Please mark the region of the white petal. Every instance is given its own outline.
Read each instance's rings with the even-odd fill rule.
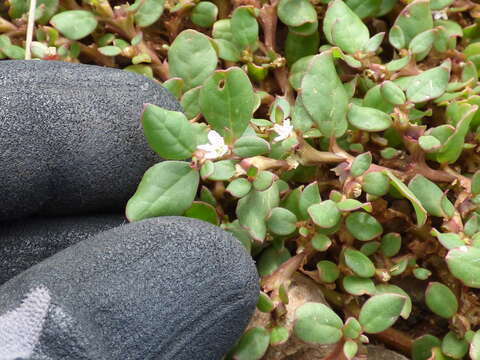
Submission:
[[[219,144],[224,144],[224,140],[223,139],[217,131],[211,130],[208,134],[208,139],[210,142],[210,143],[214,145]]]
[[[197,148],[198,149],[208,152],[215,151],[215,147],[213,145],[209,144],[204,144],[202,145],[198,145]]]

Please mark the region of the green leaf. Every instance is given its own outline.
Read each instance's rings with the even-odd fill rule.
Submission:
[[[412,301],[409,295],[401,288],[395,285],[389,284],[381,284],[376,286],[376,293],[377,295],[381,294],[392,293],[401,295],[405,297],[406,301],[404,306],[400,315],[402,318],[407,319],[410,315],[412,311]]]
[[[191,19],[193,23],[199,26],[207,28],[211,27],[215,22],[217,18],[218,14],[218,10],[217,6],[213,3],[208,1],[201,1],[194,7],[191,13]]]
[[[343,332],[345,337],[351,339],[356,339],[361,335],[362,331],[361,326],[357,319],[353,317],[349,317],[345,322],[345,324],[343,328]]]
[[[295,316],[294,332],[297,337],[304,342],[322,345],[334,344],[340,340],[342,336],[342,332],[341,330],[343,323],[340,317],[332,310],[324,304],[311,302],[307,302],[296,309]]]
[[[301,88],[301,95],[304,107],[310,115],[323,135],[327,137],[335,136],[339,137],[343,135],[347,128],[346,116],[348,103],[348,96],[343,85],[338,76],[334,66],[331,52],[327,51],[313,57],[303,78]]]
[[[199,219],[211,223],[215,225],[219,225],[219,220],[218,215],[214,207],[207,203],[199,201],[194,201],[189,209],[186,210],[184,216]]]
[[[401,27],[397,26],[398,25],[393,25],[389,33],[389,41],[392,46],[398,49],[402,49],[402,48],[406,47],[407,43],[406,37]]]
[[[308,212],[314,223],[318,226],[322,228],[331,228],[338,224],[341,218],[341,213],[334,202],[331,200],[326,200],[320,203],[312,205],[308,208]]]
[[[336,45],[346,52],[352,54],[363,49],[370,37],[369,31],[367,27],[357,15],[341,0],[335,0],[330,2],[323,23],[323,30],[327,39],[332,45]]]
[[[257,21],[254,15],[254,8],[249,6],[242,6],[235,9],[232,16],[231,21],[231,27],[232,39],[234,43],[243,48],[249,47],[254,48],[258,40],[259,32],[259,26]]]
[[[409,183],[408,187],[420,202],[427,212],[434,216],[443,217],[451,217],[455,210],[453,205],[437,185],[421,175],[416,175]]]
[[[393,325],[401,313],[407,299],[401,295],[388,293],[386,294],[376,295],[372,297],[362,306],[359,317],[359,321],[366,333],[378,333],[387,329]]]
[[[191,206],[197,191],[199,180],[199,176],[198,172],[191,168],[189,163],[177,161],[164,161],[153,166],[146,171],[133,197],[128,201],[126,209],[126,215],[129,221],[138,221],[147,218],[170,215],[181,215]]]
[[[270,335],[270,344],[274,346],[279,345],[285,343],[288,339],[290,335],[288,329],[284,327],[279,326],[272,328]]]
[[[361,203],[360,201],[353,199],[346,199],[337,203],[337,207],[338,207],[340,211],[354,211],[358,210],[363,209],[368,212],[372,212],[372,208],[371,203]]]
[[[182,96],[183,85],[184,85],[183,79],[179,78],[170,78],[162,84],[163,87],[167,89],[170,93],[178,99]]]
[[[243,334],[239,341],[231,351],[229,354],[228,359],[239,360],[260,360],[266,352],[268,348],[270,340],[270,336],[268,332],[265,328],[261,327],[254,327],[249,330]]]
[[[255,240],[262,241],[265,239],[267,227],[266,224],[266,218],[272,209],[279,205],[279,192],[275,181],[274,184],[265,191],[258,191],[253,189],[249,194],[238,201],[236,213],[241,225],[246,229]]]
[[[458,302],[456,297],[452,291],[445,285],[441,283],[437,282],[430,282],[426,290],[425,295],[425,301],[430,310],[436,314],[447,319],[452,317],[456,313],[458,309]]]
[[[411,41],[409,45],[409,49],[411,53],[416,55],[416,60],[419,61],[426,57],[430,51],[433,45],[437,31],[436,29],[430,29],[419,34],[414,37]]]
[[[462,338],[458,337],[454,332],[450,331],[445,335],[442,341],[442,352],[446,355],[451,357],[455,359],[462,359],[467,354],[469,345],[467,341]]]
[[[289,65],[294,65],[299,62],[300,59],[304,59],[309,56],[317,54],[320,42],[320,36],[318,31],[306,36],[299,35],[289,30],[285,44],[285,56]],[[310,59],[304,60],[305,66],[302,73],[302,78]],[[297,88],[300,88],[301,77],[298,82]],[[289,73],[292,75],[292,72]]]
[[[477,331],[474,336],[470,345],[469,354],[472,360],[480,360],[480,331]]]
[[[197,145],[194,140],[194,132],[192,126],[181,112],[170,111],[154,105],[148,104],[145,108],[142,117],[142,123],[145,135],[148,143],[153,150],[159,154],[162,158],[170,160],[182,160],[190,158],[195,150]]]
[[[322,282],[328,283],[332,283],[336,281],[340,275],[340,271],[335,263],[327,260],[324,260],[317,262],[317,267],[319,278]]]
[[[455,233],[439,233],[439,232],[435,230],[434,232],[436,236],[437,236],[440,243],[446,248],[450,250],[451,249],[457,248],[466,245],[464,241],[461,238],[459,234]]]
[[[381,224],[377,221],[375,217],[364,212],[355,212],[348,215],[345,222],[347,228],[351,235],[357,239],[361,241],[369,241],[382,234],[383,228]]]
[[[257,302],[257,307],[261,312],[268,313],[272,311],[275,307],[274,303],[273,302],[267,294],[261,291]]]
[[[441,96],[446,90],[450,78],[451,62],[449,58],[440,65],[440,66],[427,70],[422,73],[411,78],[407,87],[406,92],[408,100],[417,103],[424,102]]]
[[[278,267],[291,258],[291,254],[287,249],[283,247],[278,251],[273,245],[264,250],[258,260],[257,266],[260,276],[266,276],[272,274]]]
[[[285,25],[295,27],[303,25],[307,23],[314,23],[318,22],[317,18],[317,14],[315,9],[311,3],[307,0],[280,0],[278,4],[277,13],[278,17]]]
[[[418,338],[413,342],[412,347],[412,360],[426,360],[431,359],[432,353],[432,349],[436,347],[441,347],[441,341],[437,337],[427,334]]]
[[[233,161],[229,160],[221,160],[223,161],[218,161],[214,163],[213,171],[208,177],[209,180],[219,181],[223,181],[228,180],[234,176],[235,172],[235,165]]]
[[[141,64],[137,64],[139,65],[130,65],[122,69],[125,71],[128,71],[136,73],[144,76],[148,78],[153,80],[154,76],[153,75],[153,71],[151,67],[147,65]]]
[[[385,99],[382,93],[381,89],[381,85],[376,85],[368,90],[363,101],[363,106],[380,110],[385,113],[389,114],[393,112],[393,105]]]
[[[318,251],[325,251],[330,247],[332,243],[331,239],[327,236],[323,234],[317,233],[319,234],[315,234],[311,241],[312,246]]]
[[[146,27],[151,25],[155,23],[160,17],[163,13],[165,0],[144,0],[139,8],[136,12],[134,16],[135,22],[138,26],[142,27]]]
[[[380,32],[382,33],[378,33],[371,38],[369,40],[364,46],[363,51],[365,52],[369,52],[374,53],[378,50],[382,43],[385,36],[385,32]]]
[[[382,4],[382,0],[346,0],[346,5],[351,9],[362,19],[373,16],[376,16],[380,9]]]
[[[16,45],[11,45],[4,47],[1,49],[2,51],[8,58],[16,60],[23,60],[25,57],[25,52],[24,48],[21,47]]]
[[[427,217],[427,212],[422,205],[420,201],[403,182],[402,182],[389,171],[383,171],[390,179],[391,183],[396,190],[402,195],[408,199],[412,204],[416,213],[417,223],[418,226],[422,226],[425,224]]]
[[[380,242],[376,241],[368,241],[370,242],[365,242],[365,243],[361,245],[360,250],[364,255],[369,256],[370,256],[377,252],[377,251],[380,247]]]
[[[218,70],[207,79],[200,91],[200,107],[204,116],[211,127],[223,136],[228,134],[228,130],[232,131],[235,138],[239,138],[243,134],[247,127],[252,116],[254,105],[254,94],[252,85],[248,77],[240,68],[235,67],[231,67],[227,70]]]
[[[233,153],[243,158],[266,154],[270,151],[270,144],[263,139],[257,136],[244,136],[235,141],[233,148]]]
[[[370,278],[366,278],[355,276],[346,276],[343,280],[343,286],[346,292],[352,295],[359,296],[367,294],[371,295],[375,294],[376,290],[375,286],[373,282]]]
[[[82,10],[70,10],[59,13],[52,17],[50,21],[52,25],[66,37],[71,40],[79,40],[91,34],[96,28],[98,24],[97,20],[94,14],[88,11]]]
[[[436,137],[429,135],[419,136],[418,142],[421,148],[426,152],[432,152],[436,151],[441,148],[442,144],[441,143]]]
[[[181,98],[180,103],[183,109],[185,114],[188,119],[192,119],[201,113],[199,102],[199,96],[201,87],[195,87],[185,92]]]
[[[366,153],[361,154],[356,157],[353,162],[350,169],[351,175],[355,177],[360,176],[369,168],[372,162],[372,156],[370,152],[366,152]]]
[[[384,256],[391,257],[395,256],[400,251],[402,244],[402,238],[400,234],[396,233],[388,233],[383,236],[382,236],[380,249],[384,255]]]
[[[480,249],[478,248],[467,246],[461,246],[461,247],[452,249],[447,253],[446,259],[448,267],[452,275],[463,282],[464,285],[474,288],[480,288],[480,263],[478,260],[480,257]]]
[[[256,190],[261,191],[268,189],[272,185],[276,178],[276,175],[268,171],[260,171],[253,182],[253,186]]]
[[[292,233],[296,230],[296,224],[297,220],[296,215],[284,208],[278,207],[273,208],[267,221],[267,225],[269,230],[273,233],[277,235],[288,235]]]
[[[204,35],[192,29],[188,29],[180,33],[175,39],[169,48],[168,55],[169,72],[171,77],[181,77],[184,81],[185,87],[185,91],[200,85],[213,73],[217,65],[217,55],[209,39]]]
[[[357,354],[358,348],[358,344],[355,342],[351,340],[347,340],[344,344],[342,350],[344,355],[348,360],[352,360],[355,356]]]
[[[459,158],[463,150],[463,146],[465,142],[465,137],[470,129],[470,124],[478,109],[477,105],[462,104],[461,110],[458,113],[460,118],[453,133],[443,142],[443,146],[438,153],[433,154],[436,161],[440,163],[453,163]],[[431,135],[434,135],[433,131]]]
[[[389,34],[391,44],[398,49],[400,49],[408,46],[413,38],[419,34],[427,30],[432,29],[433,25],[433,21],[429,5],[429,0],[417,0],[412,2],[403,9],[398,16]],[[404,40],[403,44],[394,40],[397,32],[402,32]],[[395,35],[391,33],[395,31]]]
[[[389,190],[390,186],[389,179],[384,173],[380,172],[370,172],[363,176],[362,188],[366,193],[377,196],[383,196],[387,194]]]
[[[471,190],[473,195],[477,195],[480,194],[480,170],[476,172],[475,172],[471,180]]]
[[[230,193],[233,197],[241,198],[247,195],[250,191],[252,187],[251,183],[246,179],[243,178],[239,178],[234,180],[227,186],[226,191]]]
[[[453,0],[430,0],[430,8],[433,10],[440,10],[450,5],[455,1]]]
[[[372,108],[359,106],[352,103],[350,106],[348,113],[348,120],[352,125],[361,130],[372,132],[376,132],[383,131],[387,129],[392,125],[392,121],[391,117],[387,114],[379,110]]]
[[[240,50],[233,42],[223,39],[214,39],[213,42],[217,45],[218,49],[218,56],[222,59],[228,61],[236,62],[240,61]]]
[[[308,209],[311,205],[320,203],[321,199],[318,187],[318,183],[316,181],[306,186],[301,194],[299,200],[298,206],[300,214],[300,218],[303,220],[307,220],[309,218]]]
[[[402,89],[392,81],[386,81],[381,84],[381,92],[384,99],[394,105],[401,105],[405,103],[406,101],[406,97]]]
[[[97,49],[102,54],[106,56],[116,56],[120,54],[122,50],[119,47],[115,46],[104,46]]]
[[[432,272],[427,269],[418,267],[420,268],[416,268],[412,270],[414,277],[420,280],[425,280],[429,278],[432,274]]]
[[[367,278],[372,277],[375,273],[375,266],[370,259],[361,252],[357,250],[351,249],[347,249],[344,253],[345,261],[346,265],[357,275],[361,277]]]

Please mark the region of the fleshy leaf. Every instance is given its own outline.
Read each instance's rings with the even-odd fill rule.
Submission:
[[[450,78],[451,62],[448,58],[444,63],[437,67],[427,70],[422,73],[411,78],[407,87],[406,92],[408,100],[416,103],[423,102],[439,97],[445,92]]]
[[[205,35],[194,30],[189,29],[184,31],[177,36],[169,49],[168,55],[169,71],[171,77],[181,77],[184,81],[185,87],[185,91],[202,84],[214,71],[217,65],[217,55],[209,40]]]
[[[327,51],[313,57],[303,78],[301,88],[301,94],[304,106],[323,135],[329,137],[334,136],[338,137],[344,134],[347,128],[347,122],[346,117],[348,101],[348,96],[341,81],[340,80],[334,66],[331,52]]]
[[[407,47],[412,39],[419,34],[433,27],[433,21],[429,5],[429,0],[417,0],[412,2],[404,8],[398,16],[390,33],[390,43],[398,49]],[[399,31],[403,34],[404,40],[403,44],[392,40],[392,31]],[[393,30],[398,28],[400,30]]]
[[[253,189],[249,194],[238,201],[236,213],[241,225],[248,230],[251,236],[258,241],[262,241],[265,239],[267,228],[266,219],[271,210],[279,204],[279,192],[276,183],[275,183],[265,191],[258,191]]]
[[[480,263],[478,260],[480,257],[480,249],[475,247],[467,246],[462,246],[450,250],[446,257],[447,264],[450,271],[453,276],[462,281],[464,285],[474,288],[480,288]]]
[[[441,283],[437,282],[430,282],[425,293],[425,301],[430,310],[436,314],[444,318],[450,318],[457,312],[458,308],[458,301],[456,297],[452,291],[445,285]]]
[[[343,323],[340,317],[332,310],[325,305],[320,303],[307,302],[296,309],[295,318],[294,332],[297,337],[303,341],[310,343],[324,345],[333,344],[340,340],[342,336],[342,332],[341,330]]]
[[[451,217],[455,210],[453,205],[443,192],[437,185],[421,175],[416,175],[409,183],[408,187],[420,202],[427,212],[434,216],[443,217]]]
[[[52,17],[50,21],[52,25],[62,33],[66,37],[71,40],[79,40],[91,34],[96,29],[98,22],[95,16],[92,12],[84,10],[69,10],[57,14]]]
[[[191,157],[197,145],[194,140],[194,131],[192,126],[181,112],[170,111],[154,105],[148,104],[144,110],[142,118],[142,123],[147,141],[154,151],[158,153],[162,158],[170,160],[184,160]]]
[[[359,317],[359,321],[366,333],[378,333],[387,329],[395,323],[402,311],[406,301],[406,298],[401,295],[388,293],[386,294],[376,295],[371,298],[362,306]]]
[[[383,131],[387,129],[392,125],[392,121],[391,117],[387,114],[379,110],[372,108],[359,106],[352,103],[350,106],[348,113],[348,121],[355,127],[361,130],[372,132],[376,132]]]
[[[126,215],[129,221],[136,221],[153,217],[169,215],[181,215],[191,206],[197,191],[199,180],[199,176],[198,172],[191,168],[188,162],[172,161],[165,161],[151,167],[145,173],[133,197],[128,201],[126,209]]]
[[[358,16],[355,12],[350,9],[342,0],[334,0],[330,2],[324,19],[323,28],[324,33],[328,41],[333,45],[337,45],[344,51],[352,54],[364,48],[370,37],[369,31],[367,27]]]
[[[427,212],[422,205],[420,201],[403,182],[402,182],[389,171],[384,172],[390,179],[391,183],[395,189],[399,192],[411,202],[414,208],[416,214],[417,220],[417,226],[423,226],[427,219]]]
[[[218,70],[206,80],[200,92],[200,97],[199,101],[202,112],[208,123],[215,130],[223,136],[227,135],[231,130],[235,138],[239,138],[243,133],[247,127],[252,116],[254,104],[254,97],[253,88],[247,75],[240,69],[236,67],[232,67],[227,70]]]

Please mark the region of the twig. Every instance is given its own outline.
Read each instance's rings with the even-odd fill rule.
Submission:
[[[36,0],[31,0],[30,5],[28,17],[28,22],[27,27],[25,57],[26,61],[31,59],[31,45],[33,36],[33,32],[35,20]]]

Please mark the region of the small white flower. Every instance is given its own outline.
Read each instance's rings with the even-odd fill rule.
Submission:
[[[290,119],[285,119],[282,125],[276,124],[274,125],[273,130],[280,136],[278,136],[272,141],[277,142],[287,139],[291,135],[293,130],[293,126],[291,125],[290,124]]]
[[[444,8],[444,10],[434,11],[432,11],[432,13],[434,20],[448,20],[448,17],[447,12]]]
[[[207,159],[215,159],[221,157],[226,154],[229,150],[228,146],[225,143],[223,137],[219,135],[216,131],[210,130],[208,134],[209,143],[197,146],[197,148],[206,152],[205,157]]]

